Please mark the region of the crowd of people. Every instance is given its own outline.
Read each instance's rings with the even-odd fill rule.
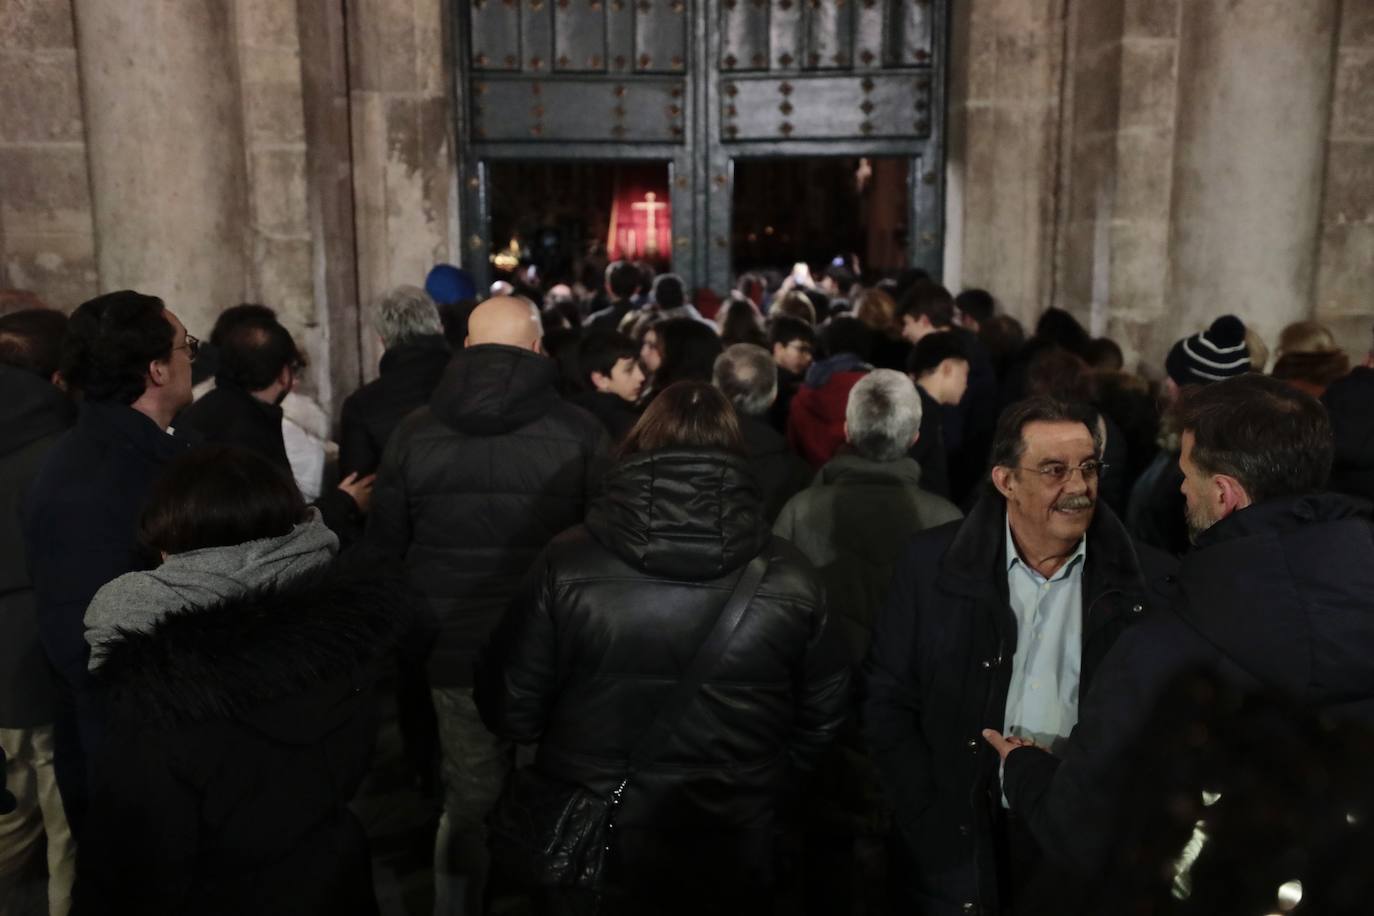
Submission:
[[[377,913],[366,836],[349,806],[371,764],[380,703],[393,701],[415,790],[441,799],[434,878],[436,914],[875,914],[1367,912],[1374,792],[1363,770],[1374,717],[1374,353],[1354,368],[1326,327],[1305,321],[1283,330],[1273,358],[1242,316],[1223,314],[1173,345],[1162,365],[1127,372],[1119,345],[1051,308],[1028,330],[983,289],[952,293],[919,270],[872,278],[834,264],[819,276],[742,275],[726,300],[691,293],[680,277],[620,261],[578,284],[479,290],[450,264],[388,294],[369,311],[383,351],[378,376],[342,400],[336,446],[323,413],[300,389],[307,358],[272,308],[254,303],[226,308],[201,343],[162,299],[130,290],[100,295],[71,312],[24,307],[0,321],[0,761],[0,913]]]

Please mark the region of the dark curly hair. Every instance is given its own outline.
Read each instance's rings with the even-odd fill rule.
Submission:
[[[68,384],[93,402],[132,404],[146,389],[148,365],[153,361],[169,359],[174,345],[174,327],[165,315],[165,306],[162,299],[128,290],[101,295],[84,303],[71,314],[61,356],[61,371]]]

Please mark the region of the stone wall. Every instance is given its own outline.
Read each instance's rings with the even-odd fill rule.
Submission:
[[[95,293],[97,286],[94,227],[88,178],[85,125],[82,111],[71,0],[0,0],[0,287],[34,290],[50,305],[70,309]]]
[[[67,309],[98,291],[131,286],[164,296],[195,333],[205,335],[219,310],[238,301],[262,301],[277,308],[312,357],[309,384],[328,405],[375,371],[378,346],[366,323],[366,306],[396,283],[420,283],[434,261],[457,260],[462,239],[452,135],[455,106],[447,0],[237,0],[211,5],[172,0],[0,0],[0,286],[29,288]],[[945,279],[952,287],[985,286],[1030,324],[1046,306],[1061,305],[1122,343],[1131,361],[1151,370],[1172,340],[1233,309],[1271,336],[1287,321],[1313,314],[1332,324],[1355,355],[1368,347],[1374,290],[1374,0],[961,0],[951,5]]]
[[[1282,325],[1314,314],[1334,324],[1356,356],[1367,350],[1374,311],[1373,147],[1374,111],[1374,0],[1058,0],[1059,17],[1037,3],[976,0],[955,16],[951,58],[950,231],[947,235],[946,279],[952,286],[986,286],[1028,324],[1051,304],[1072,310],[1095,332],[1121,341],[1129,362],[1156,373],[1167,346],[1228,310],[1243,316],[1272,344]],[[1016,90],[986,92],[977,74],[1000,67],[1019,54],[1023,97],[1058,114],[1008,132],[994,115],[970,116],[972,111],[1006,111]],[[975,163],[981,156],[1002,162],[997,175],[979,179]],[[1033,199],[1051,219],[1026,219]],[[1061,71],[1057,87],[1045,78],[1057,64]]]
[[[1371,316],[1374,312],[1374,0],[1343,0],[1330,124],[1325,153],[1325,184],[1318,253],[1316,292],[1316,316],[1331,326],[1348,349],[1356,355],[1371,346]]]

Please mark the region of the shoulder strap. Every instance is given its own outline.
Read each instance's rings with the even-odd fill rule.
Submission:
[[[629,763],[632,771],[650,762],[661,750],[686,707],[695,697],[706,678],[717,665],[754,596],[769,563],[761,553],[749,562],[742,571],[714,626],[695,654],[687,669],[644,734],[631,750]]]

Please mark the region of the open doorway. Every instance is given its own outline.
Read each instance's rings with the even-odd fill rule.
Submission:
[[[671,269],[672,237],[668,162],[554,161],[492,161],[488,166],[490,197],[491,262],[492,278],[533,285],[575,281],[589,265],[599,270],[611,259],[646,261],[659,271]]]
[[[814,273],[839,259],[848,263],[856,259],[864,271],[895,272],[907,267],[908,158],[812,157],[804,158],[740,159],[734,162],[734,192],[732,224],[732,265],[735,275],[748,271],[789,271],[795,262],[806,261]]]

